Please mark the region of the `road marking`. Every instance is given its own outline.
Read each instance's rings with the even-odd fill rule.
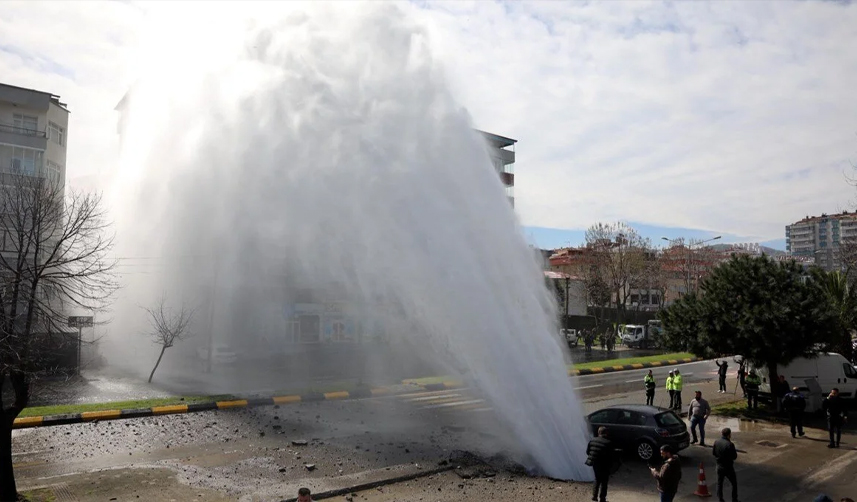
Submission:
[[[635,383],[639,382],[639,379],[636,379],[632,380],[626,380],[625,383]]]
[[[456,406],[460,406],[464,405],[473,404],[483,403],[485,401],[481,399],[474,400],[464,401],[459,401],[447,403],[426,406],[422,407],[425,409],[429,409],[446,408]]]
[[[412,402],[429,401],[437,399],[443,399],[453,397],[461,397],[461,393],[452,393],[450,394],[446,394],[427,396],[412,398],[406,400]]]
[[[575,390],[581,390],[594,388],[603,387],[602,383],[597,385],[585,386],[579,387],[575,387],[574,391]]]

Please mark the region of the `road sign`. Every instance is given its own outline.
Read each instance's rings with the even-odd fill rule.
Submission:
[[[76,328],[89,327],[93,326],[93,316],[70,316],[68,319],[68,323],[69,327]]]

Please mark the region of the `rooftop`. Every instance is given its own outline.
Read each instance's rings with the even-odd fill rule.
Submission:
[[[483,135],[490,141],[500,148],[511,146],[518,142],[517,140],[506,137],[483,131],[476,129],[476,131]]]
[[[822,213],[820,216],[808,216],[790,225],[794,225],[814,222],[823,219],[835,219],[839,220],[844,219],[857,219],[857,211],[850,212],[846,211],[842,211],[841,213],[831,214]]]
[[[0,91],[7,89],[11,91],[22,91],[40,94],[49,99],[52,103],[68,112],[67,104],[60,101],[60,96],[48,92],[16,86],[8,84],[0,83]]]

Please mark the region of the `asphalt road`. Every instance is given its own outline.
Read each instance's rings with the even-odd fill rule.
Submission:
[[[161,468],[177,473],[177,480],[170,490],[188,489],[202,499],[214,500],[217,494],[231,500],[279,500],[305,485],[319,492],[432,468],[454,450],[468,450],[488,455],[508,450],[514,436],[499,423],[489,405],[471,390],[416,392],[409,395],[350,401],[307,403],[233,411],[164,416],[14,431],[14,459],[21,488],[63,485],[65,490],[78,490],[78,497],[63,500],[85,500],[86,486],[111,486],[115,492],[123,480],[135,485],[152,481],[134,479],[140,467]],[[783,480],[813,474],[805,488],[809,490],[847,474],[851,480],[857,451],[838,461],[835,453],[806,440],[799,447],[812,449],[783,448],[782,430],[736,421],[710,424],[709,433],[726,424],[735,429],[737,437],[746,442],[752,464],[742,476],[764,476],[752,496],[741,500],[775,500],[767,495],[791,493]],[[643,401],[642,380],[645,370],[573,378],[572,383],[584,395],[586,412],[613,404]],[[713,403],[735,397],[716,393],[716,367],[712,361],[680,365],[685,378],[685,403],[690,400],[692,390],[698,386]],[[408,485],[413,497],[392,488],[382,493],[400,493],[384,500],[419,500],[426,490],[463,489],[464,484],[442,476]],[[639,500],[639,494],[652,492],[651,480],[631,461],[625,468],[627,498],[611,496],[611,500]],[[550,495],[532,496],[550,480],[519,482],[514,489],[502,488],[505,495],[536,500],[556,500]],[[710,451],[696,447],[683,453],[690,462],[685,481],[690,486],[694,481],[693,462],[711,461]],[[655,370],[660,397],[667,368]],[[118,474],[93,481],[91,477],[105,469]],[[756,437],[764,438],[772,447],[753,445]],[[507,500],[483,490],[478,497]],[[585,488],[567,500],[585,500]],[[305,446],[292,443],[303,439]]]

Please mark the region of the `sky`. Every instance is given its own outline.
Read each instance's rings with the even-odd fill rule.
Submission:
[[[579,243],[584,229],[596,222],[627,221],[651,238],[724,236],[722,242],[762,242],[783,248],[784,226],[803,217],[855,208],[855,187],[847,182],[857,161],[857,5],[849,2],[502,2],[482,1],[429,2],[416,1],[401,4],[424,26],[454,94],[478,128],[516,139],[516,210],[529,240],[544,248]],[[4,2],[0,14],[0,82],[58,93],[71,109],[67,166],[70,181],[114,170],[118,156],[115,106],[135,77],[133,62],[147,21],[159,9],[176,7],[167,2]]]

